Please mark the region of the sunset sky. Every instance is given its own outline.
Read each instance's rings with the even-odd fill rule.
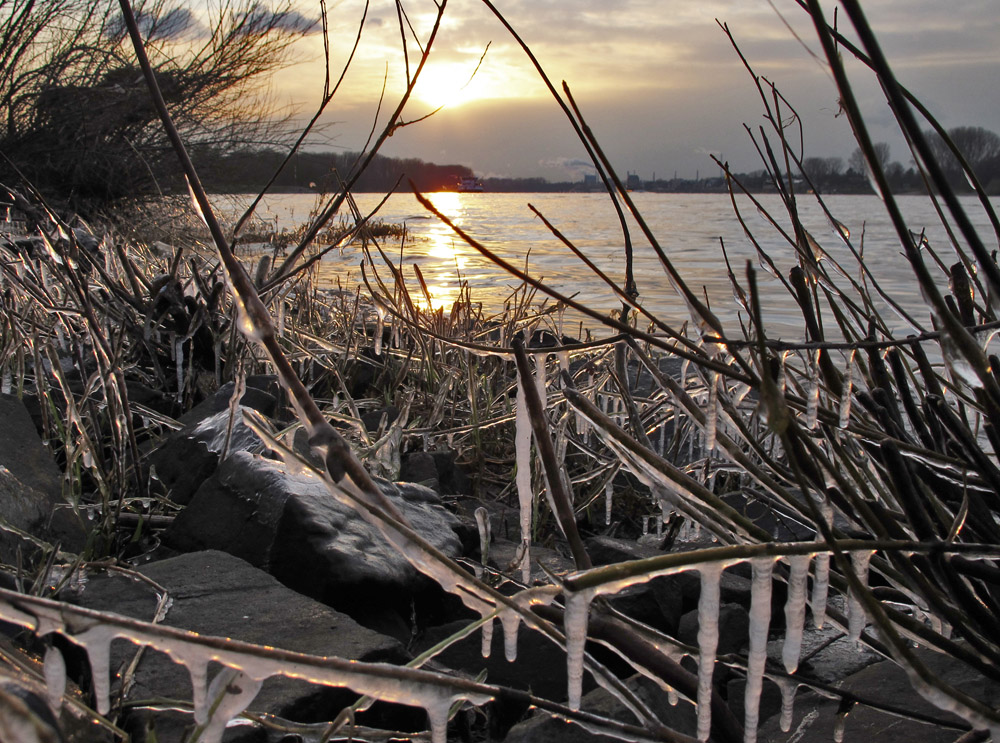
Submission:
[[[720,155],[739,171],[759,168],[743,126],[761,124],[761,105],[747,73],[715,20],[726,21],[756,72],[774,81],[804,119],[807,155],[848,157],[855,148],[846,119],[838,114],[837,95],[825,66],[809,53],[821,54],[809,19],[793,0],[703,0],[694,3],[659,0],[495,0],[498,7],[529,44],[556,85],[566,80],[619,172],[638,172],[642,178],[716,174],[708,153]],[[468,165],[482,176],[532,176],[576,180],[588,172],[582,148],[518,45],[479,0],[450,0],[426,73],[426,84],[403,118],[417,118],[441,103],[449,104],[432,119],[397,132],[382,151],[386,154]],[[898,75],[947,126],[974,125],[1000,131],[1000,19],[995,0],[877,0],[865,8]],[[316,145],[359,150],[372,127],[384,74],[388,74],[387,108],[394,107],[403,83],[403,58],[394,4],[380,0],[372,3],[357,56],[343,88],[325,117],[326,131]],[[274,80],[275,96],[308,113],[322,91],[322,43],[316,34],[298,43],[299,62]],[[870,75],[853,65],[859,93],[876,139],[890,143],[892,159],[908,164],[911,158],[891,126],[890,114]],[[329,2],[334,72],[337,76],[356,33],[364,2]],[[429,0],[410,0],[405,6],[414,27],[425,40],[435,5]],[[457,90],[470,76],[489,43],[479,74],[465,90]],[[411,43],[411,65],[417,51]]]

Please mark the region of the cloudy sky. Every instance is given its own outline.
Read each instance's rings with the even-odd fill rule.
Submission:
[[[642,178],[716,174],[708,154],[720,155],[738,171],[760,167],[743,126],[761,124],[762,107],[749,77],[716,20],[726,22],[755,71],[775,82],[804,119],[806,155],[848,158],[854,146],[846,119],[838,114],[837,94],[822,62],[808,16],[791,0],[494,0],[497,7],[525,39],[557,87],[565,79],[618,171],[638,172]],[[406,110],[404,119],[418,118],[442,103],[446,107],[429,120],[395,132],[383,153],[467,165],[483,176],[542,176],[554,179],[580,179],[585,155],[566,120],[515,41],[480,0],[450,0],[427,66],[425,83]],[[995,0],[875,0],[864,5],[898,76],[948,126],[979,125],[1000,132],[1000,17]],[[406,76],[395,4],[385,0],[372,0],[354,64],[324,119],[324,138],[314,145],[359,150],[375,120],[383,78],[388,86],[382,112],[394,107]],[[296,46],[299,62],[274,78],[274,96],[308,114],[320,96],[323,80],[321,37],[312,34]],[[876,139],[890,143],[892,159],[908,164],[910,157],[892,127],[889,112],[870,75],[854,65],[856,86]],[[357,32],[364,5],[357,0],[328,0],[333,70],[337,76]],[[407,18],[424,43],[431,26],[435,4],[430,0],[406,0]],[[411,40],[409,54],[411,68],[420,52]],[[463,87],[482,56],[483,62],[471,83]],[[834,3],[826,0],[823,7],[831,14]]]

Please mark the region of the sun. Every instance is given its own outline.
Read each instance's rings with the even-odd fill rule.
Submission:
[[[484,85],[481,74],[473,75],[475,67],[465,64],[446,62],[429,62],[422,70],[413,95],[433,108],[458,106],[473,100],[489,97]]]

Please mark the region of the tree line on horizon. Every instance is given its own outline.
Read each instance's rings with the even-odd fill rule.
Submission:
[[[0,111],[0,184],[32,186],[50,200],[83,214],[132,197],[187,190],[129,47],[125,27],[114,3],[95,7],[91,0],[11,0],[0,5]],[[316,23],[296,12],[288,0],[278,0],[274,10],[265,10],[254,0],[234,0],[225,12],[204,20],[166,0],[140,0],[134,5],[163,93],[209,189],[226,192],[257,191],[272,178],[297,133],[293,121],[281,118],[260,91],[259,81],[286,63],[289,47],[296,38],[316,31]],[[357,153],[299,151],[276,177],[272,188],[281,191],[336,191],[348,181],[355,192],[387,192],[414,183],[420,191],[454,190],[462,178],[475,175],[468,166],[377,155],[356,178],[359,162]],[[828,193],[859,193],[871,191],[859,151],[849,157],[806,157],[803,164],[807,185]],[[948,132],[990,193],[1000,193],[1000,136],[980,127],[958,127]],[[484,189],[494,192],[598,190],[600,183],[550,181],[537,178],[484,178]],[[919,169],[889,160],[889,145],[879,144],[877,150],[894,191],[916,191],[924,188]],[[631,187],[660,191],[723,191],[727,185],[719,178],[631,183]],[[958,191],[969,190],[959,166],[939,136],[930,136]],[[759,192],[776,188],[764,171],[737,175],[745,187]],[[212,39],[212,44],[190,44],[191,39]]]

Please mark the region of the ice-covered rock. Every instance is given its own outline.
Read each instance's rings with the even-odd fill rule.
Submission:
[[[0,517],[5,523],[30,534],[47,540],[60,542],[64,550],[77,551],[82,550],[86,537],[86,531],[80,518],[62,498],[61,474],[42,442],[27,410],[20,400],[10,395],[0,393]],[[8,564],[17,564],[16,550],[21,547],[25,556],[32,551],[29,544],[17,536],[5,530],[0,530],[0,560]]]
[[[375,610],[379,607],[408,605],[413,596],[428,587],[429,582],[371,525],[352,508],[337,500],[318,477],[307,471],[292,472],[284,463],[245,452],[234,452],[209,478],[163,536],[169,546],[184,551],[219,548],[266,570],[293,589],[347,611]],[[389,499],[398,507],[418,533],[447,555],[455,558],[462,550],[457,532],[459,520],[444,508],[437,493],[420,485],[376,480]]]

